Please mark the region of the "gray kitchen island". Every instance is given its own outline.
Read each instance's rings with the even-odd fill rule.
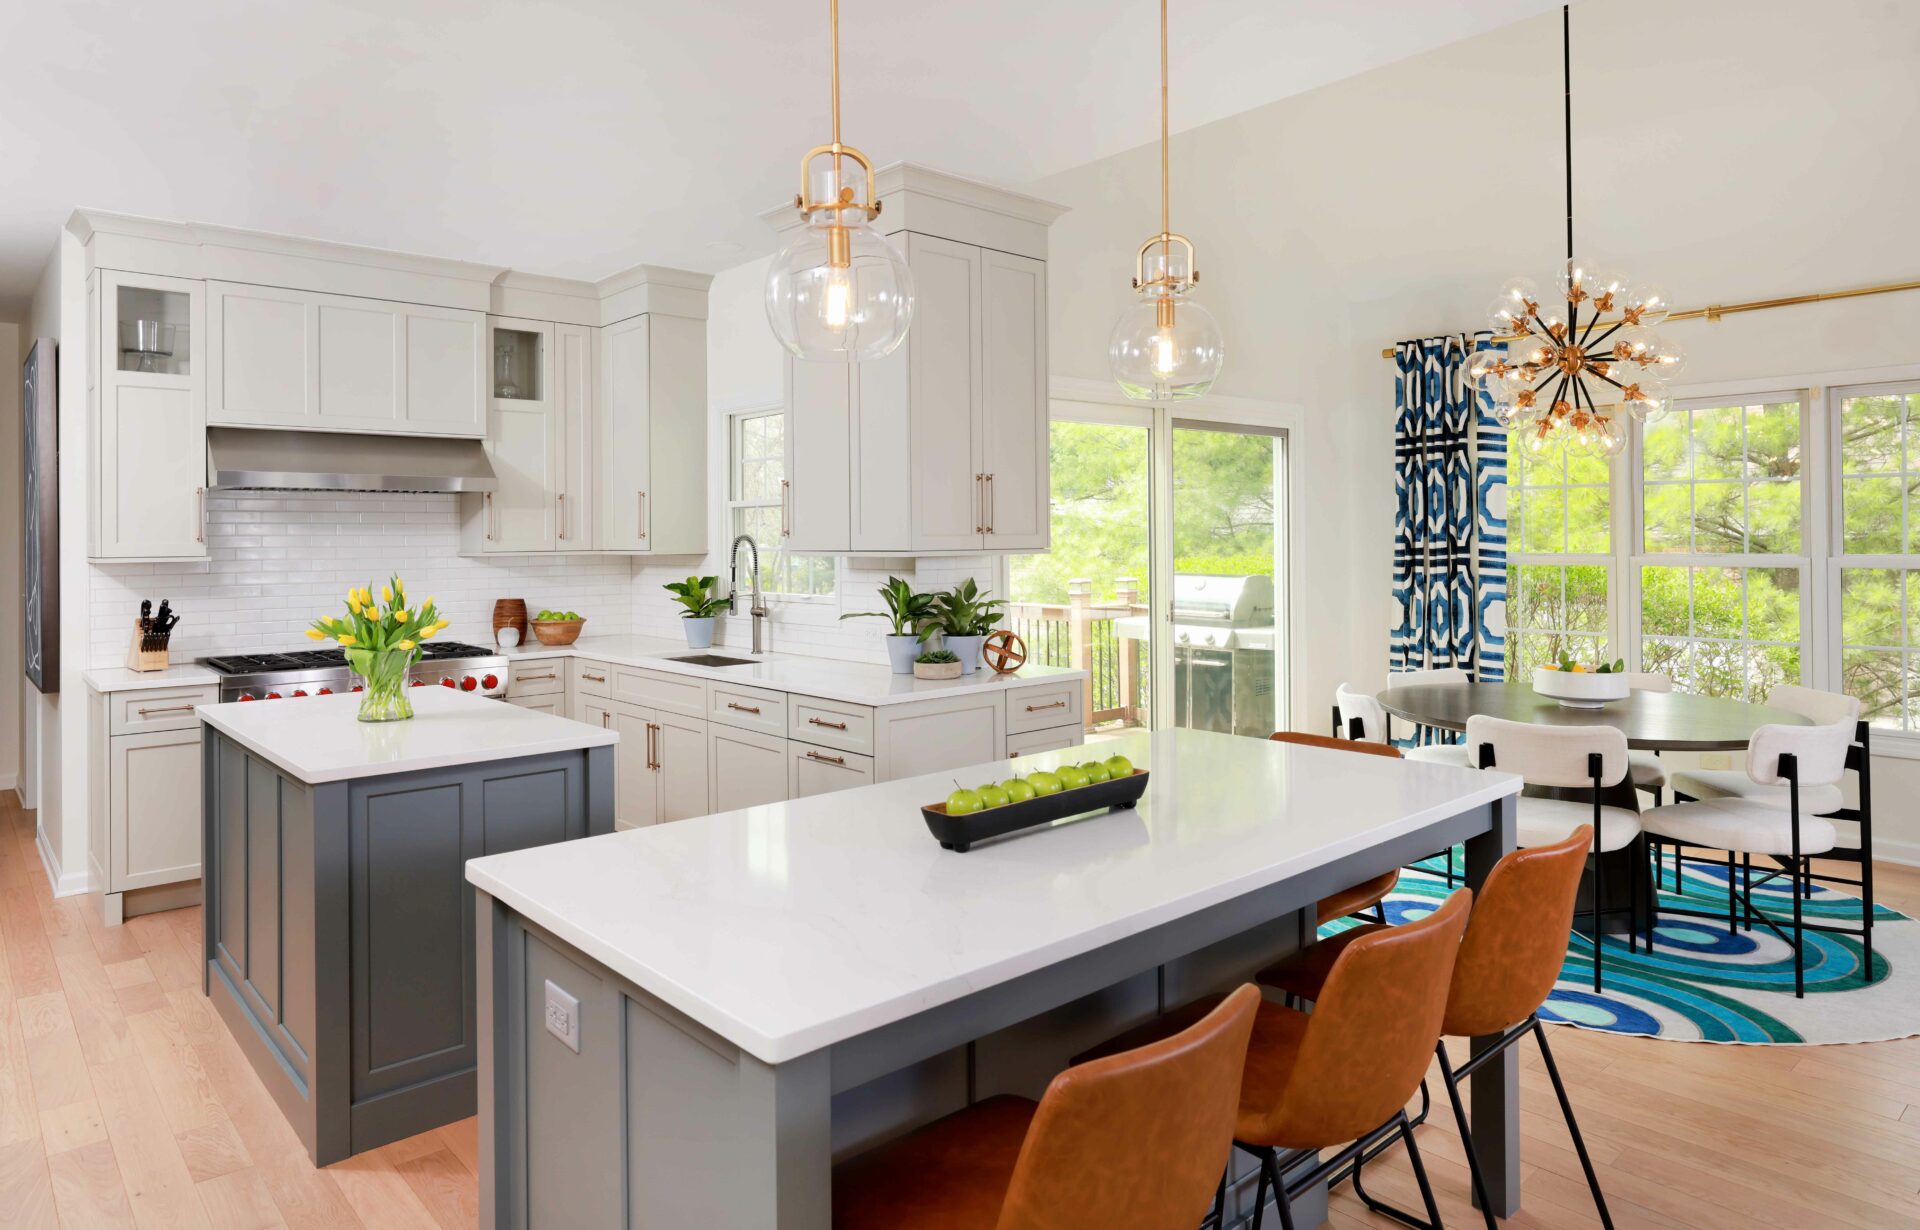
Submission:
[[[415,718],[402,722],[360,723],[355,718],[359,697],[350,694],[202,706],[205,960],[203,988],[318,1166],[475,1113],[477,1044],[472,891],[462,877],[466,860],[612,831],[614,732],[441,687],[414,689]]]
[[[1001,1092],[1037,1096],[1070,1056],[1162,1010],[1234,985],[1309,938],[1318,898],[1463,841],[1474,885],[1513,844],[1518,777],[1183,729],[1102,742],[1152,774],[1138,808],[1058,823],[951,853],[928,834],[917,808],[951,791],[954,774],[915,778],[473,861],[466,870],[478,893],[481,1211],[483,1227],[701,1226],[737,1230],[828,1230],[833,1162],[963,1105]],[[1517,1064],[1510,1051],[1472,1077],[1474,1137],[1499,1214],[1519,1208]],[[1046,768],[1085,754],[1073,748],[958,771],[968,784]],[[1232,1221],[1251,1215],[1252,1167],[1243,1165],[1231,1192]],[[1322,1219],[1313,1197],[1294,1204],[1300,1226]]]

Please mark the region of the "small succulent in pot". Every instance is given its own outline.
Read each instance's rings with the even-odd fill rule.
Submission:
[[[913,673],[916,678],[938,680],[958,678],[962,671],[962,660],[951,651],[943,649],[930,649],[920,654],[913,663]]]
[[[713,642],[713,628],[715,616],[728,605],[727,600],[717,594],[718,578],[714,576],[690,576],[683,582],[666,583],[663,588],[675,595],[675,601],[685,608],[682,618],[689,648],[710,648]]]

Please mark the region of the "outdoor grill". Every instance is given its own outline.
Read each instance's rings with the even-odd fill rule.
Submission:
[[[1174,673],[1173,726],[1265,738],[1275,729],[1274,681],[1275,609],[1272,577],[1264,575],[1229,576],[1175,575],[1172,609]],[[1147,636],[1147,618],[1136,616],[1115,621],[1117,634],[1141,640]]]

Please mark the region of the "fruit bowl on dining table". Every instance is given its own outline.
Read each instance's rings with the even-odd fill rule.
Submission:
[[[1626,699],[1631,692],[1623,662],[1592,664],[1563,659],[1560,663],[1536,667],[1532,685],[1536,692],[1554,699],[1563,707],[1598,709],[1608,703]]]

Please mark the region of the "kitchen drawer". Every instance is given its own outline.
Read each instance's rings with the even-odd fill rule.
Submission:
[[[873,710],[867,707],[795,695],[788,698],[788,737],[802,741],[870,757],[873,753]]]
[[[784,739],[787,734],[787,696],[783,693],[728,684],[714,683],[709,686],[710,697],[708,717],[713,721],[736,727],[763,732]]]
[[[611,698],[618,701],[649,707],[703,720],[707,718],[707,684],[700,680],[679,675],[614,665],[611,671]]]
[[[570,661],[571,681],[575,691],[579,695],[606,698],[611,697],[611,668],[608,663],[576,658]]]
[[[788,794],[792,800],[870,784],[875,781],[874,762],[872,757],[790,742],[788,758],[789,773]]]
[[[507,698],[507,702],[521,708],[565,717],[565,696],[557,694],[539,694]]]
[[[509,668],[509,681],[506,695],[510,699],[564,693],[566,684],[565,660],[558,658],[539,658],[513,661]]]
[[[1058,683],[1011,689],[1007,693],[1007,731],[1009,735],[1060,726],[1083,724],[1082,701],[1085,683],[1077,678]]]
[[[1077,725],[1055,727],[1009,735],[1007,739],[1007,754],[1009,758],[1079,746],[1084,743],[1084,729]]]
[[[119,692],[109,695],[110,733],[114,735],[183,729],[197,726],[196,706],[218,703],[217,686],[207,685]]]

